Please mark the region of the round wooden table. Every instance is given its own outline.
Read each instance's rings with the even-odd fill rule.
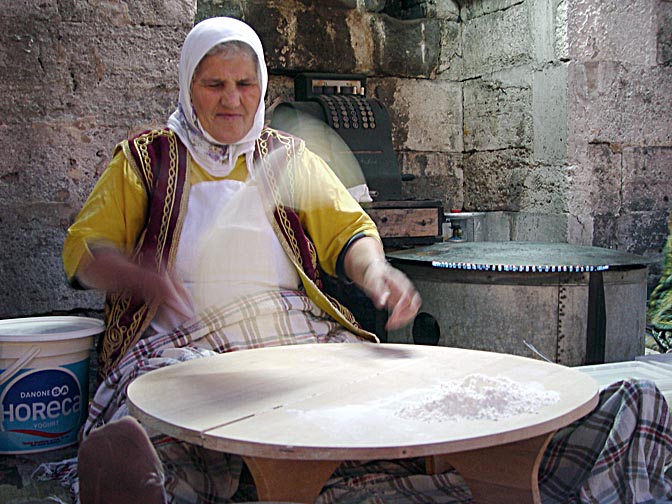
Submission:
[[[536,473],[544,450],[554,431],[589,413],[597,403],[598,385],[591,377],[570,368],[519,356],[446,347],[365,343],[361,344],[314,344],[274,347],[228,353],[158,369],[136,379],[127,389],[130,412],[146,425],[175,438],[220,451],[242,455],[252,473],[261,501],[313,502],[332,473],[343,460],[389,459],[425,456],[429,473],[455,468],[464,477],[478,503],[519,504],[540,502]],[[436,396],[442,384],[456,383],[470,376],[529,385],[553,396],[553,402],[531,412],[502,417],[431,419],[401,414]]]

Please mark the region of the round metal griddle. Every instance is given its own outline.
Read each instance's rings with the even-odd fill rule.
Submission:
[[[562,243],[513,242],[481,242],[439,243],[428,246],[390,252],[386,254],[391,259],[426,263],[431,262],[432,267],[467,270],[488,271],[536,272],[583,272],[602,271],[614,268],[629,268],[646,266],[652,261],[644,257],[612,249]]]

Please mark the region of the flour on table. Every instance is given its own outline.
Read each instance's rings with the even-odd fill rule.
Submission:
[[[559,401],[559,393],[552,391],[547,391],[539,384],[525,384],[503,377],[493,377],[480,374],[473,374],[460,379],[442,383],[436,391],[416,404],[406,406],[396,411],[396,415],[407,420],[417,420],[431,423],[464,420],[497,420],[524,413],[535,413],[542,407]]]

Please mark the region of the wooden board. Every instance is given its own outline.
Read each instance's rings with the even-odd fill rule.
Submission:
[[[154,371],[135,380],[128,388],[129,408],[141,421],[169,435],[214,449],[248,456],[301,460],[334,460],[408,457],[451,453],[490,447],[536,437],[553,431],[588,413],[596,405],[598,388],[595,381],[585,374],[562,366],[516,356],[454,348],[383,344],[323,344],[288,346],[235,352],[175,365]],[[523,383],[532,383],[559,394],[558,401],[537,411],[496,420],[482,420],[433,422],[399,417],[398,413],[405,405],[417,403],[419,397],[429,394],[443,383],[474,374],[501,377]]]

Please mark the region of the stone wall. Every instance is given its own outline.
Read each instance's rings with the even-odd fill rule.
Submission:
[[[563,52],[567,34],[559,28],[563,25],[559,0],[494,1],[474,0],[463,4],[462,12],[463,67],[465,158],[465,207],[470,210],[496,212],[489,217],[496,238],[503,239],[541,241],[568,241],[567,222],[569,218],[566,167],[567,109],[566,56]]]
[[[626,250],[650,257],[655,261],[650,267],[650,286],[660,274],[660,252],[668,233],[668,216],[671,208],[672,182],[672,4],[669,0],[605,1],[572,0],[568,14],[569,47],[568,90],[568,159],[571,176],[570,204],[576,219],[569,235],[577,240],[592,241],[595,245]]]
[[[0,15],[0,78],[3,92],[0,96],[0,143],[3,153],[0,163],[0,269],[2,280],[0,288],[0,318],[82,310],[101,310],[101,297],[90,292],[76,291],[67,286],[61,259],[61,249],[66,230],[111,156],[114,145],[131,131],[150,124],[164,124],[166,115],[175,107],[177,92],[177,64],[181,42],[193,23],[196,7],[195,0],[116,1],[112,0],[14,0],[4,3]]]
[[[100,295],[72,290],[66,285],[60,256],[65,231],[112,154],[113,146],[130,132],[163,122],[175,105],[177,93],[176,70],[181,42],[195,20],[216,15],[230,15],[244,19],[257,29],[265,46],[271,76],[266,105],[293,98],[293,76],[300,71],[363,73],[368,77],[368,95],[380,99],[387,106],[393,125],[392,140],[403,173],[411,180],[403,182],[403,196],[442,199],[445,208],[485,212],[490,239],[560,241],[614,247],[653,258],[650,285],[656,281],[670,206],[672,150],[672,3],[668,0],[368,0],[279,0],[172,0],[16,0],[0,12],[0,60],[3,89],[0,141],[4,151],[0,167],[0,230],[2,234],[0,308],[1,318],[100,309]]]

